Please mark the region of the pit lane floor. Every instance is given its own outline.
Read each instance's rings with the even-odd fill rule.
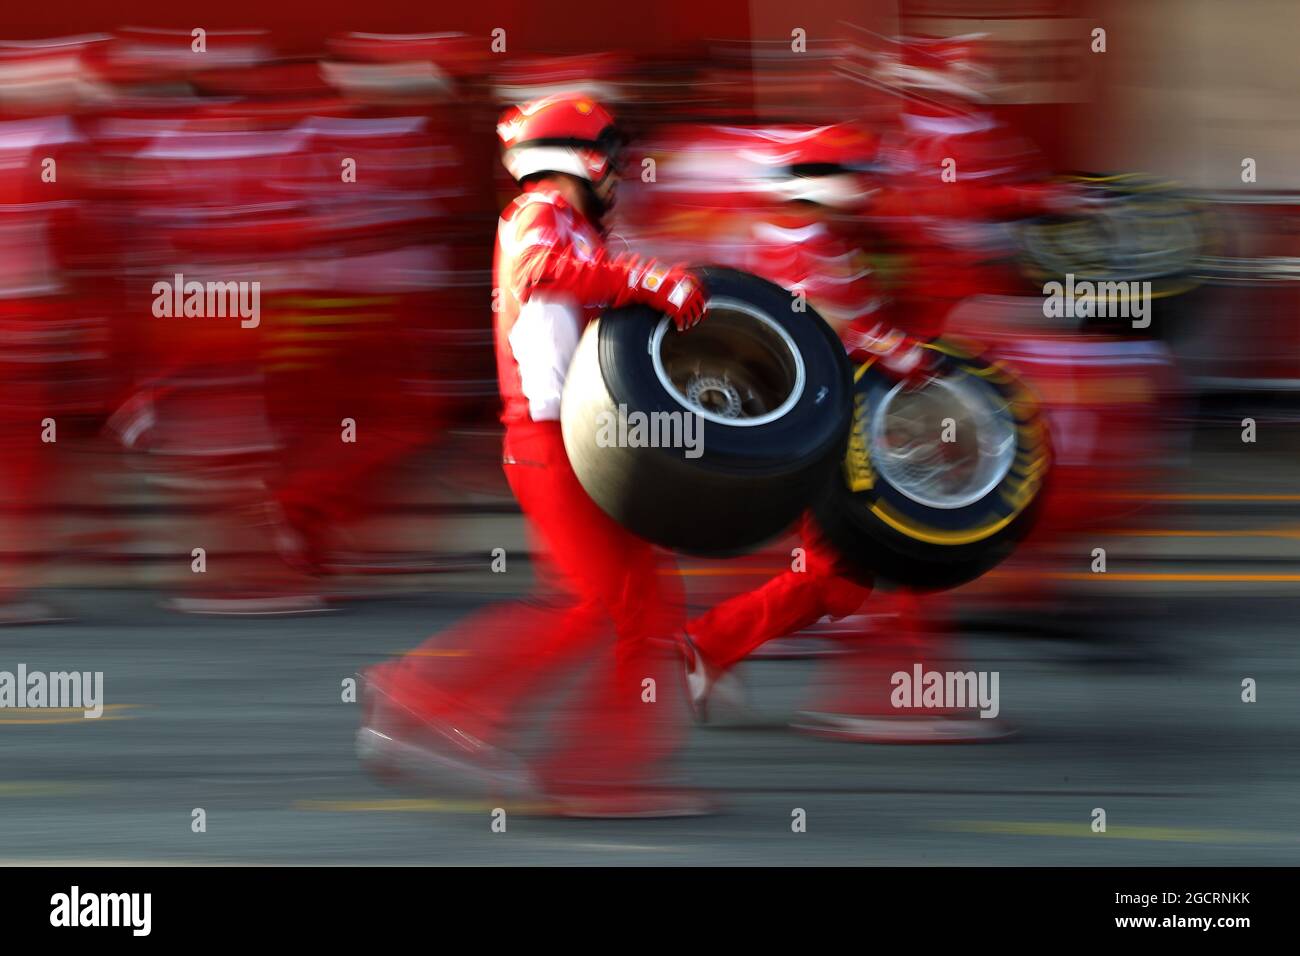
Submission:
[[[363,775],[352,752],[358,709],[340,700],[340,682],[359,667],[414,646],[480,601],[474,594],[404,595],[322,616],[273,619],[186,618],[157,608],[158,592],[124,589],[62,591],[57,598],[79,618],[64,625],[0,629],[0,670],[103,670],[107,709],[100,721],[60,712],[0,710],[0,862],[202,864],[640,864],[1295,865],[1300,858],[1300,640],[1295,628],[1295,585],[1274,582],[1205,595],[1196,586],[1151,584],[1144,599],[1161,612],[1136,620],[1131,633],[1045,638],[985,630],[966,638],[966,666],[1000,671],[1002,713],[1021,730],[1010,742],[980,746],[887,746],[834,743],[797,735],[785,727],[820,661],[753,661],[742,666],[758,713],[736,726],[694,729],[681,767],[686,781],[721,796],[726,812],[709,819],[591,822],[509,816],[506,833],[491,832],[490,806],[397,793]],[[1241,702],[1241,681],[1258,681],[1258,703]],[[1106,809],[1107,833],[1090,832],[1093,809]],[[193,809],[206,811],[206,832],[191,831]],[[806,810],[807,831],[790,829],[794,809]]]

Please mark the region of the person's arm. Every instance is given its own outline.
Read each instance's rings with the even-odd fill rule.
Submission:
[[[841,338],[852,361],[858,365],[872,360],[887,374],[897,380],[916,383],[929,379],[932,369],[932,353],[924,347],[923,342],[885,323],[872,312],[858,317],[841,331]]]
[[[536,292],[560,292],[572,296],[584,305],[598,304],[606,308],[614,308],[635,303],[644,304],[668,315],[680,329],[690,328],[702,318],[706,302],[702,283],[689,271],[679,266],[667,267],[629,255],[611,257],[602,249],[592,258],[581,258],[573,248],[562,242],[554,207],[544,203],[533,203],[520,210],[514,235],[522,250],[515,259],[510,277],[515,295],[523,304]]]

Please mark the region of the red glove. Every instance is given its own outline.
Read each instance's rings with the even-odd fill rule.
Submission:
[[[611,258],[603,252],[594,259],[584,260],[569,252],[556,253],[546,249],[522,270],[520,294],[521,301],[525,301],[534,289],[558,289],[572,294],[585,303],[600,303],[611,309],[634,303],[644,304],[670,317],[678,329],[683,330],[697,324],[703,316],[706,300],[702,285],[693,273],[679,266],[665,267],[629,254]]]
[[[699,278],[681,266],[665,267],[627,254],[611,258],[603,248],[592,258],[584,258],[562,240],[566,230],[558,219],[556,207],[549,203],[534,203],[524,207],[513,220],[514,243],[518,251],[510,266],[509,282],[520,302],[526,302],[535,290],[555,290],[571,295],[584,305],[615,308],[632,303],[642,303],[669,316],[680,330],[695,325],[702,317],[707,301]]]
[[[671,318],[679,332],[692,327],[703,318],[706,306],[706,298],[701,282],[691,271],[681,266],[661,267],[652,261],[629,272],[629,284],[633,286],[633,300],[642,303]]]
[[[876,366],[893,380],[903,382],[910,388],[920,387],[932,378],[936,370],[937,360],[933,350],[925,348],[920,341],[879,322],[864,330],[856,320],[844,330],[842,337],[851,360],[858,364],[874,360]]]

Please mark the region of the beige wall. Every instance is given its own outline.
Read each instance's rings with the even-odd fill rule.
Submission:
[[[1300,191],[1300,69],[1297,64],[1300,35],[1300,4],[1293,0],[1109,0],[1096,20],[1108,31],[1108,53],[1095,57],[1100,83],[1091,123],[1075,131],[1073,150],[1083,165],[1099,168],[1146,170],[1213,190]],[[1240,181],[1242,158],[1257,160],[1259,183],[1249,188]]]

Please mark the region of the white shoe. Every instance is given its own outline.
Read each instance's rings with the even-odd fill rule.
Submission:
[[[685,674],[689,700],[693,714],[698,723],[707,723],[711,709],[715,714],[726,713],[743,713],[747,711],[745,686],[739,677],[732,671],[714,667],[707,662],[689,634],[683,631],[681,643],[684,658]]]
[[[852,742],[909,744],[932,743],[979,743],[1005,739],[1015,734],[1015,729],[1005,721],[995,718],[941,716],[887,715],[861,715],[803,711],[791,723],[792,729],[824,737]]]
[[[363,767],[377,775],[441,795],[509,797],[515,799],[540,799],[541,790],[525,762],[517,756],[485,741],[450,722],[434,720],[416,715],[375,686],[362,674],[363,722],[356,736],[356,753]]]

